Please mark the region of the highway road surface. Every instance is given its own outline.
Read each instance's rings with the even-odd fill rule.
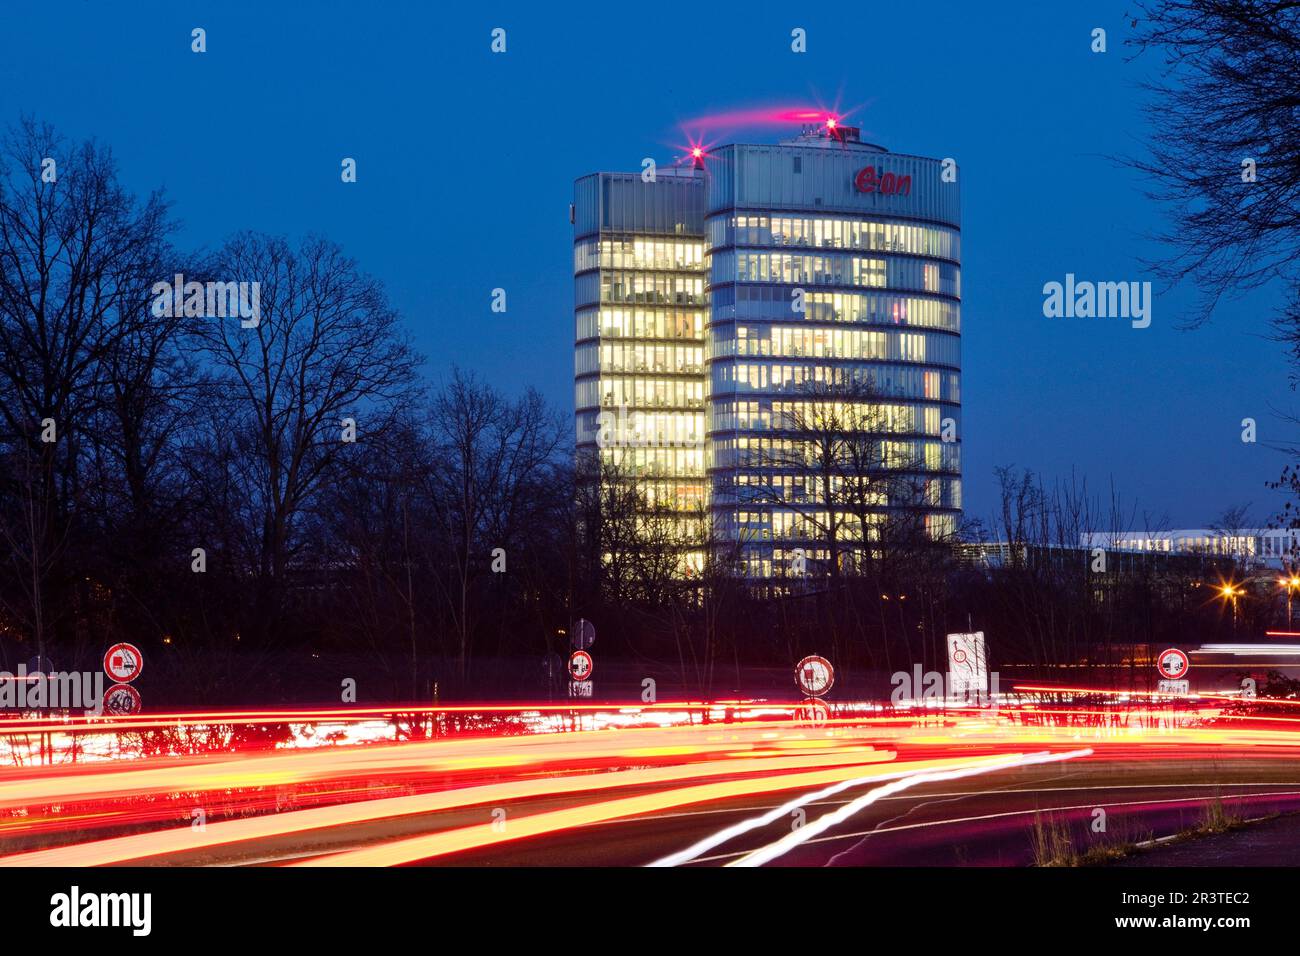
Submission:
[[[0,771],[0,864],[8,866],[797,866],[1022,866],[1054,862],[1101,848],[1153,843],[1219,818],[1255,819],[1300,810],[1300,725],[1294,718],[1221,706],[1174,708],[1161,703],[1103,707],[1019,702],[997,709],[897,713],[864,703],[835,705],[830,720],[812,720],[798,705],[746,702],[692,704],[422,708],[417,715],[358,711],[180,714],[87,723],[49,718],[40,751],[32,750],[32,724],[0,720],[12,765]],[[273,724],[284,732],[260,735],[243,733],[237,729]]]

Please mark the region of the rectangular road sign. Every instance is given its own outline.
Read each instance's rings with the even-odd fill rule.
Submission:
[[[947,635],[948,652],[949,694],[958,698],[988,693],[989,681],[984,632],[952,633]]]
[[[1158,681],[1158,693],[1167,694],[1185,694],[1189,693],[1189,680],[1183,679],[1162,679]]]
[[[569,697],[575,697],[592,698],[593,682],[589,680],[584,681],[569,681]]]

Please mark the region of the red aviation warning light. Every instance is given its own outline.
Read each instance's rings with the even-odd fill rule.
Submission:
[[[843,143],[852,142],[860,142],[860,128],[843,124],[837,116],[832,115],[826,117],[820,128],[821,133],[827,138]]]
[[[677,163],[688,163],[692,169],[705,169],[705,161],[709,156],[710,142],[705,138],[703,133],[691,133],[684,130],[686,140],[684,144],[679,144],[678,148],[682,150],[683,156]]]

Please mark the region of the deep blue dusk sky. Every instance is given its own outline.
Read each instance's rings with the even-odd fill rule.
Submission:
[[[1151,328],[1137,331],[1120,319],[1044,319],[1042,285],[1065,276],[1111,281],[1147,279],[1138,260],[1157,252],[1143,235],[1160,228],[1160,211],[1143,198],[1140,177],[1105,157],[1142,151],[1146,130],[1137,83],[1154,62],[1126,62],[1127,1],[1090,3],[654,4],[590,4],[562,13],[524,4],[82,3],[7,5],[0,17],[0,125],[27,113],[53,123],[69,138],[97,137],[113,146],[125,183],[140,192],[164,186],[183,225],[181,244],[209,248],[240,228],[330,236],[385,282],[437,379],[454,361],[509,391],[532,383],[569,416],[572,412],[572,252],[567,210],[575,177],[599,169],[638,169],[643,156],[671,163],[683,120],[741,109],[801,105],[853,107],[864,137],[896,151],[958,159],[963,189],[964,468],[967,512],[986,519],[995,506],[994,466],[1030,466],[1050,477],[1084,474],[1099,492],[1112,479],[1125,497],[1177,526],[1203,526],[1229,505],[1253,502],[1253,517],[1266,520],[1281,455],[1262,444],[1290,437],[1278,414],[1297,405],[1280,348],[1267,339],[1268,294],[1225,305],[1211,326],[1180,332],[1196,300],[1189,289],[1157,295]],[[775,141],[786,129],[710,130],[718,141]],[[1261,445],[1242,444],[1239,421],[1249,415],[1259,421]],[[340,183],[340,159],[358,159],[358,183]],[[1108,30],[1109,53],[1090,53],[1090,30]],[[208,53],[190,53],[190,30],[207,29]],[[491,289],[507,289],[509,313],[490,312]],[[507,54],[489,52],[493,27],[507,29]],[[794,26],[808,30],[808,53],[789,51]]]

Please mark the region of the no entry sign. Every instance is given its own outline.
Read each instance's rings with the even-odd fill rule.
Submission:
[[[105,653],[103,661],[103,668],[106,674],[113,680],[120,683],[129,683],[133,681],[140,675],[143,665],[143,657],[138,648],[129,643],[119,643],[114,645]]]
[[[1169,680],[1181,679],[1185,676],[1189,668],[1189,659],[1185,652],[1176,648],[1169,648],[1159,654],[1156,661],[1157,669],[1161,676]]]

